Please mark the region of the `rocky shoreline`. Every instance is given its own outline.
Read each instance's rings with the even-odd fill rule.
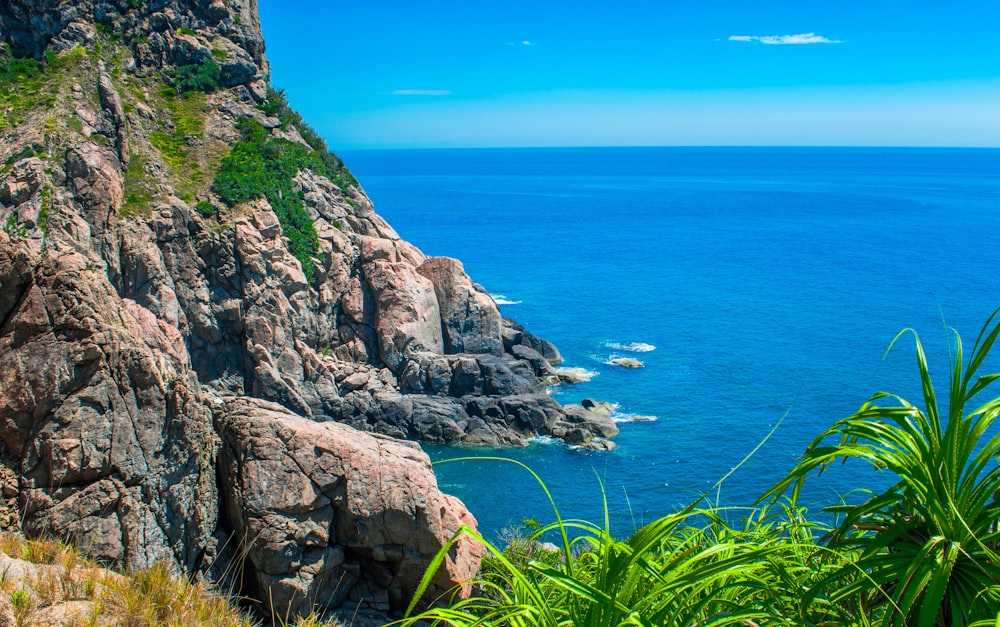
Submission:
[[[230,203],[218,194],[211,177],[252,120],[277,147],[337,160],[318,148],[308,127],[280,117],[283,104],[267,86],[268,70],[255,2],[177,0],[156,3],[14,0],[0,5],[1,60],[37,59],[38,103],[17,91],[28,88],[23,76],[0,91],[10,121],[0,131],[0,388],[0,454],[7,530],[68,539],[105,563],[137,569],[166,562],[175,573],[220,580],[239,572],[236,590],[282,616],[349,607],[392,612],[404,607],[431,558],[461,524],[476,525],[462,503],[439,492],[426,455],[409,441],[523,447],[532,436],[553,436],[573,445],[607,449],[618,428],[598,404],[561,406],[546,393],[546,386],[573,380],[553,367],[562,360],[555,346],[501,315],[495,302],[454,259],[426,256],[387,225],[354,179],[299,167],[285,183],[303,207],[316,234],[314,252],[305,258],[292,244],[295,226],[283,204],[263,198]],[[478,568],[480,547],[465,539],[454,547],[431,593],[462,587]],[[180,95],[181,79],[201,71],[215,82],[202,92]]]

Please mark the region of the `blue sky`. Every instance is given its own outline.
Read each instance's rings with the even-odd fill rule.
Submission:
[[[741,145],[1000,146],[1000,0],[803,2],[799,1],[604,2],[532,1],[407,2],[290,0],[258,0],[274,85],[285,89],[293,106],[327,139],[332,149],[488,146]]]

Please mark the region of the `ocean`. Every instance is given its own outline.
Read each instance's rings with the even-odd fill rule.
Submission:
[[[621,431],[613,452],[584,451],[542,440],[523,450],[428,446],[442,488],[466,502],[487,538],[497,539],[527,519],[550,523],[555,517],[544,491],[520,465],[485,459],[444,462],[459,457],[504,457],[525,463],[546,483],[563,517],[601,521],[606,498],[612,532],[618,536],[703,496],[726,506],[747,506],[783,476],[814,437],[880,390],[897,392],[915,403],[921,399],[912,336],[904,336],[887,355],[885,351],[900,330],[912,327],[923,341],[938,388],[945,385],[950,350],[945,325],[959,330],[968,348],[1000,299],[1000,150],[833,148],[540,148],[354,151],[340,153],[390,225],[427,254],[459,258],[472,278],[494,295],[503,313],[559,346],[567,367],[583,368],[592,375],[588,382],[551,389],[552,396],[564,404],[591,397],[613,403]],[[832,470],[810,484],[805,496],[813,511],[861,488],[876,488],[891,479],[853,462]],[[610,364],[616,357],[634,357],[645,364],[640,370]]]

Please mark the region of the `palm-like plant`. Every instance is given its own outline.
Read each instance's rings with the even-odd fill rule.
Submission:
[[[826,583],[837,583],[835,592],[828,586],[818,586],[808,593],[857,608],[864,614],[877,617],[881,625],[927,627],[1000,623],[1000,534],[997,527],[1000,516],[1000,431],[995,424],[1000,413],[1000,398],[994,398],[970,410],[974,398],[981,396],[1000,374],[978,374],[1000,332],[999,309],[990,316],[979,335],[967,363],[963,358],[961,338],[952,330],[954,340],[947,405],[942,409],[932,384],[923,348],[916,332],[908,328],[897,335],[889,349],[906,333],[914,335],[924,408],[917,407],[897,395],[881,392],[874,395],[854,414],[839,421],[813,441],[793,470],[761,499],[776,498],[790,489],[794,503],[807,476],[838,459],[857,458],[894,473],[898,481],[881,493],[870,492],[863,503],[827,508],[843,518],[825,539],[829,548],[839,551],[852,548],[862,552],[855,565],[844,568]]]
[[[431,564],[415,596],[408,617],[394,624],[405,626],[428,623],[455,627],[480,626],[531,627],[663,627],[707,627],[769,625],[844,625],[852,622],[852,613],[823,599],[801,600],[801,591],[828,577],[843,563],[839,555],[821,563],[812,533],[813,527],[801,514],[782,503],[773,515],[767,507],[755,510],[737,527],[726,520],[735,512],[712,508],[700,509],[693,504],[641,527],[627,539],[618,540],[609,533],[606,504],[603,525],[561,519],[555,507],[556,523],[543,527],[503,551],[489,544],[476,531],[464,526],[452,541],[465,534],[484,544],[492,566],[475,582],[483,593],[442,607],[432,607],[418,615],[411,614],[451,545],[445,545]],[[556,551],[540,550],[540,541],[551,532],[562,539],[562,547]]]

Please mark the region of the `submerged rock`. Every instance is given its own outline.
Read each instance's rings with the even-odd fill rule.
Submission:
[[[615,365],[623,367],[636,369],[645,367],[644,363],[637,359],[628,357],[623,357],[621,358],[614,358],[609,360],[609,364]]]

